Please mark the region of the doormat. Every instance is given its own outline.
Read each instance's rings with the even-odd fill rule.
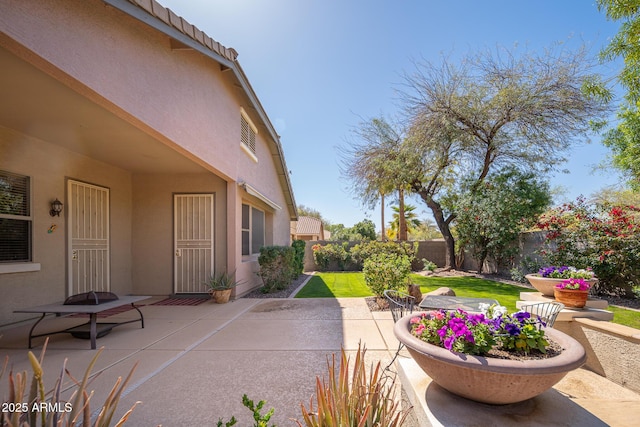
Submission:
[[[120,306],[105,310],[97,313],[97,318],[103,318],[123,313],[133,309],[134,307],[131,306],[131,304],[127,304]],[[75,314],[71,314],[65,317],[72,318],[88,318],[91,316],[86,313],[77,313]],[[145,304],[140,304],[136,303],[136,307],[140,307]]]
[[[191,298],[174,297],[170,297],[163,300],[156,302],[150,305],[171,306],[195,306],[209,300],[208,298],[197,297]]]

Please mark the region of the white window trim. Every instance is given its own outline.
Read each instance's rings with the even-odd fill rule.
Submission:
[[[30,249],[29,260],[20,260],[13,262],[8,262],[0,263],[0,274],[4,274],[25,272],[40,271],[41,267],[39,263],[33,263],[33,246],[34,242],[33,231],[33,225],[34,221],[33,212],[33,183],[31,175],[20,173],[17,174],[27,177],[29,181],[28,186],[29,184],[29,215],[24,215],[0,214],[1,218],[29,221],[31,225],[31,234],[29,244]],[[14,173],[7,170],[5,171],[9,173]]]
[[[41,270],[41,263],[23,262],[25,263],[16,263],[0,264],[0,274],[20,273],[27,272],[33,272]]]
[[[262,212],[263,216],[263,244],[266,244],[266,212],[258,207],[250,203],[242,201],[242,205],[245,205],[249,207],[249,228],[247,229],[241,227],[241,231],[243,232],[247,231],[249,234],[249,254],[241,254],[244,261],[249,260],[257,260],[259,255],[259,251],[254,253],[252,252],[253,240],[253,221],[252,210],[254,209]],[[241,252],[242,250],[242,244],[241,246]]]

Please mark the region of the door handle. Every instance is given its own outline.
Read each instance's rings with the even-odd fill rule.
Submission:
[[[72,260],[77,261],[78,259],[78,252],[77,250],[73,250],[72,253]]]
[[[181,249],[176,249],[175,253],[176,257],[181,257]]]

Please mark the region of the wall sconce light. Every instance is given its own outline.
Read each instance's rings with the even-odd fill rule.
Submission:
[[[63,208],[63,204],[56,197],[55,201],[51,202],[51,209],[49,213],[52,217],[56,216],[60,216],[60,212],[61,212]]]

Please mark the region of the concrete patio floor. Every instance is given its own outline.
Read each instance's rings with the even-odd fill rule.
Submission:
[[[393,322],[388,312],[370,312],[364,299],[241,299],[222,305],[206,302],[196,306],[168,306],[148,305],[160,298],[153,298],[144,302],[145,329],[134,323],[120,326],[98,341],[98,347],[105,347],[93,371],[99,374],[89,388],[95,391],[91,407],[95,412],[119,376],[125,376],[137,361],[138,366],[119,406],[120,415],[140,400],[127,425],[136,426],[214,426],[220,417],[227,421],[233,414],[241,427],[253,425],[251,413],[242,405],[242,395],[246,393],[253,401],[266,400],[264,412],[272,407],[276,409],[271,421],[278,426],[295,425],[293,419],[301,419],[300,403],[307,405],[314,393],[315,376],[326,376],[327,357],[340,353],[341,346],[352,354],[361,342],[367,347],[367,359],[372,362],[380,360],[383,367],[390,361],[398,345],[392,332]],[[571,373],[551,390],[523,404],[500,407],[477,404],[451,395],[430,383],[429,378],[415,369],[410,358],[403,352],[393,371],[398,371],[406,394],[414,403],[419,425],[610,425],[614,426],[635,425],[640,417],[640,396],[588,371],[580,369]],[[51,387],[66,357],[69,372],[80,378],[96,351],[90,350],[88,341],[74,338],[67,334],[51,335],[44,362],[45,380]],[[32,322],[0,331],[0,359],[8,355],[14,372],[29,370],[27,354],[27,335]],[[52,318],[43,322],[42,326],[54,330],[67,323],[79,323],[79,319]],[[44,338],[34,340],[34,354],[39,355]],[[6,377],[0,383],[0,400],[6,395]],[[112,317],[121,319],[133,318],[135,310]],[[560,411],[551,416],[550,410]]]

